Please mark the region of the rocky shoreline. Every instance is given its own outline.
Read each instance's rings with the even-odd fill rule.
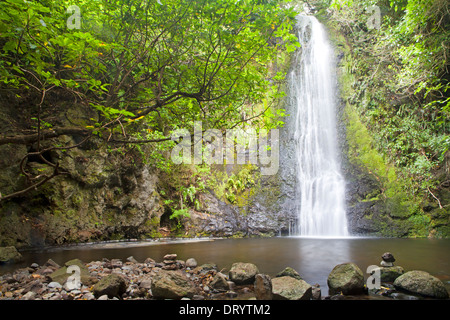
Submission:
[[[400,299],[405,300],[430,299],[448,299],[449,295],[442,281],[423,271],[404,271],[402,267],[392,265],[393,257],[383,258],[381,266],[373,270],[373,275],[378,275],[381,281],[374,289],[369,285],[370,279],[365,280],[362,271],[353,263],[339,264],[332,270],[327,280],[329,289],[328,296],[317,284],[313,285],[307,283],[296,270],[288,267],[273,277],[260,273],[257,266],[251,263],[243,262],[234,262],[229,270],[220,269],[213,263],[198,265],[194,257],[185,261],[177,259],[177,254],[166,254],[160,263],[148,257],[144,262],[138,262],[132,256],[123,261],[119,259],[105,259],[85,263],[78,259],[67,261],[62,267],[50,259],[43,265],[34,264],[0,276],[0,300],[159,300],[163,299],[206,300],[328,300]]]

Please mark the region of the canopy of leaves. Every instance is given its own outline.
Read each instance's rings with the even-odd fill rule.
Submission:
[[[0,9],[0,90],[8,104],[16,108],[20,116],[8,119],[8,128],[0,139],[0,144],[13,143],[31,145],[43,162],[41,140],[65,134],[75,134],[86,138],[82,143],[94,136],[100,137],[107,143],[140,143],[169,141],[171,132],[181,127],[192,131],[194,121],[202,120],[203,130],[210,128],[226,129],[265,115],[274,116],[273,112],[265,113],[276,99],[284,95],[279,88],[284,76],[271,67],[279,52],[292,52],[299,44],[291,32],[297,14],[280,0],[162,0],[158,1],[118,0],[81,0],[76,2],[47,0],[34,1],[16,0],[4,0]],[[68,119],[71,126],[67,128],[67,105],[76,105],[85,107],[83,121]],[[57,148],[46,145],[45,151]],[[163,150],[154,148],[160,156]],[[47,163],[55,168],[56,163]]]

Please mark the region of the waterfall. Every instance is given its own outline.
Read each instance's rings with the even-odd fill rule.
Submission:
[[[296,110],[293,137],[295,145],[296,169],[296,195],[298,202],[297,215],[295,225],[296,234],[303,236],[325,236],[336,237],[348,235],[347,227],[345,201],[345,181],[340,171],[339,152],[337,143],[336,106],[336,92],[334,72],[335,68],[333,51],[326,35],[325,29],[315,17],[309,16],[298,16],[298,36],[301,47],[296,53],[294,70],[290,71],[289,81],[290,101],[292,109]]]

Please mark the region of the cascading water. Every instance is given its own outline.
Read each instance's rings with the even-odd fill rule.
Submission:
[[[298,216],[295,224],[296,234],[303,236],[314,236],[337,237],[348,235],[347,227],[345,201],[345,182],[340,170],[340,164],[338,154],[336,116],[336,91],[333,73],[335,69],[333,51],[327,38],[324,28],[316,18],[311,16],[298,16],[298,37],[302,48],[297,52],[295,69],[290,73],[290,102],[296,110],[294,139],[295,145],[297,184],[297,196],[299,200]]]

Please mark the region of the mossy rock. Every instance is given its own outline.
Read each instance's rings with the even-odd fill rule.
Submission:
[[[0,247],[0,264],[15,263],[22,261],[23,261],[23,257],[22,256],[17,250],[14,246],[9,246],[5,247]]]
[[[353,263],[343,263],[335,266],[329,275],[327,281],[328,286],[330,295],[339,294],[350,295],[363,293],[364,287],[364,277],[363,273],[358,266]]]
[[[116,274],[111,274],[102,278],[99,282],[95,284],[93,288],[93,292],[94,296],[98,298],[103,295],[107,295],[110,298],[119,297],[126,292],[127,285],[126,281],[122,275]]]

